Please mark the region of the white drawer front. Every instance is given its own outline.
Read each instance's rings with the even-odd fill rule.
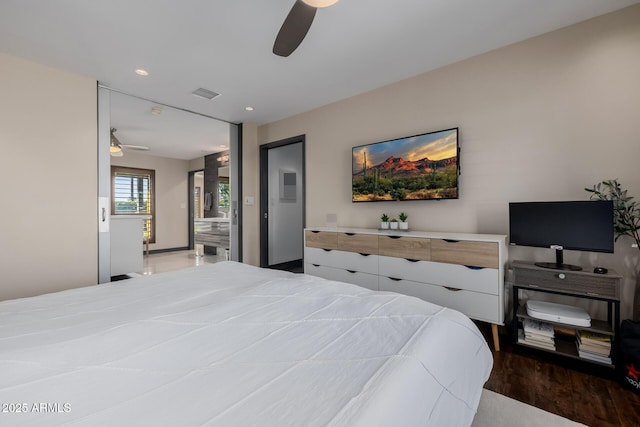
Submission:
[[[426,261],[409,261],[403,258],[379,256],[379,275],[383,276],[420,282],[495,295],[500,295],[500,278],[498,269],[486,268],[470,268],[463,265],[442,263]]]
[[[378,275],[378,255],[369,255],[352,252],[348,252],[335,250],[328,250],[316,248],[310,248],[306,247],[304,252],[305,258],[305,263],[315,264],[323,266],[327,266]]]
[[[305,273],[316,276],[325,278],[329,280],[339,281],[353,284],[377,291],[378,289],[378,276],[374,274],[364,273],[351,270],[347,270],[331,267],[313,265],[315,264],[305,263]]]
[[[441,286],[433,285],[407,280],[394,280],[381,276],[379,279],[379,287],[381,291],[391,291],[417,297],[432,303],[457,310],[465,314],[471,318],[497,324],[503,324],[503,316],[498,296],[479,293],[465,290],[453,291],[447,289]]]

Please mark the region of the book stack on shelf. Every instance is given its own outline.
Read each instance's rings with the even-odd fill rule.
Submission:
[[[610,356],[611,350],[611,336],[594,332],[586,331],[576,331],[576,344],[579,356],[586,359],[606,364],[613,364]]]
[[[554,337],[555,337],[554,329],[551,324],[527,318],[523,320],[523,329],[519,331],[518,342],[524,344],[540,348],[554,351],[556,350]]]

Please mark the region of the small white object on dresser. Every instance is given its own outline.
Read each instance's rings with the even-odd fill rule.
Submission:
[[[392,291],[421,298],[433,303],[461,311],[470,318],[491,323],[495,350],[499,350],[497,326],[504,325],[505,307],[504,279],[505,261],[507,257],[506,236],[502,235],[381,230],[358,228],[320,228],[305,228],[304,273],[331,279],[356,284],[373,290]]]

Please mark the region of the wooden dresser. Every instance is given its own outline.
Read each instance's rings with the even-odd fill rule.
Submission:
[[[506,236],[500,235],[454,233],[439,233],[351,228],[306,228],[305,233],[305,246],[304,251],[305,273],[330,279],[356,284],[373,290],[390,291],[418,297],[430,302],[455,309],[474,319],[492,323],[494,346],[499,351],[497,325],[503,325],[505,314],[504,273],[506,255]]]

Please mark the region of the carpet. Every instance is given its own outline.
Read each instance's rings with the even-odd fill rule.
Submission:
[[[471,427],[512,427],[516,426],[521,427],[569,427],[586,426],[518,401],[488,390],[484,389],[482,394],[477,413]]]

